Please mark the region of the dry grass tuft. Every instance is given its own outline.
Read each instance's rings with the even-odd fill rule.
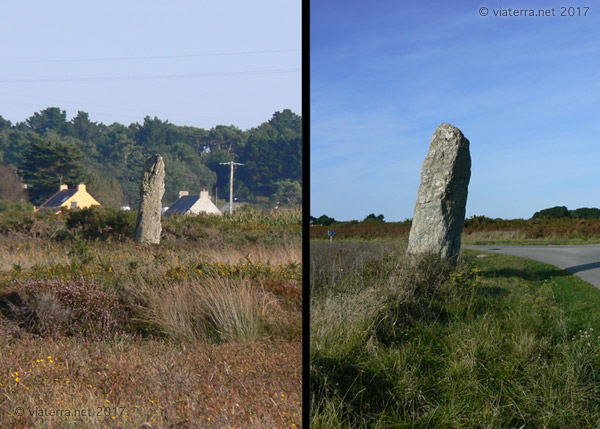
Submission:
[[[179,283],[164,282],[158,285],[152,285],[143,281],[131,287],[128,291],[138,303],[137,308],[138,317],[144,322],[149,323],[168,336],[178,341],[199,341],[220,343],[231,341],[254,341],[263,330],[261,317],[269,303],[262,299],[258,290],[252,288],[248,281],[216,278],[203,281],[189,280]]]

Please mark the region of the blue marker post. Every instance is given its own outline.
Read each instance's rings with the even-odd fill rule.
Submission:
[[[332,244],[333,236],[335,235],[335,231],[333,230],[329,230],[328,233],[328,235],[330,239],[330,244]]]

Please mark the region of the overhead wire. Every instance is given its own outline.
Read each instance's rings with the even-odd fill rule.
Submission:
[[[49,63],[72,62],[90,62],[113,61],[127,61],[150,60],[170,59],[189,58],[207,57],[216,56],[231,56],[238,55],[261,54],[296,52],[300,52],[302,49],[282,49],[280,50],[245,51],[233,52],[211,53],[192,54],[172,55],[128,57],[115,57],[93,58],[56,59],[38,59],[30,60],[24,59],[4,60],[0,60],[0,64],[38,63]]]
[[[0,83],[40,83],[63,82],[83,82],[106,81],[120,81],[141,80],[164,79],[179,79],[184,78],[207,77],[242,76],[268,74],[277,74],[301,72],[300,68],[293,68],[289,69],[253,70],[252,71],[230,72],[199,73],[181,74],[149,75],[127,76],[95,77],[50,78],[28,78],[0,79]]]

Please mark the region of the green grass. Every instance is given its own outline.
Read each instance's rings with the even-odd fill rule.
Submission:
[[[458,267],[447,266],[428,256],[415,264],[405,260],[401,249],[373,242],[364,253],[358,245],[334,248],[324,243],[311,243],[311,321],[310,352],[311,428],[342,427],[596,427],[600,420],[600,290],[548,264],[515,257],[468,251]]]

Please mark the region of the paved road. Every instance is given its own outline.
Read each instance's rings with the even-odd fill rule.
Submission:
[[[592,245],[558,245],[536,246],[517,246],[495,245],[464,245],[463,248],[489,252],[505,254],[529,258],[557,266],[569,273],[577,276],[589,283],[600,289],[600,244]]]

